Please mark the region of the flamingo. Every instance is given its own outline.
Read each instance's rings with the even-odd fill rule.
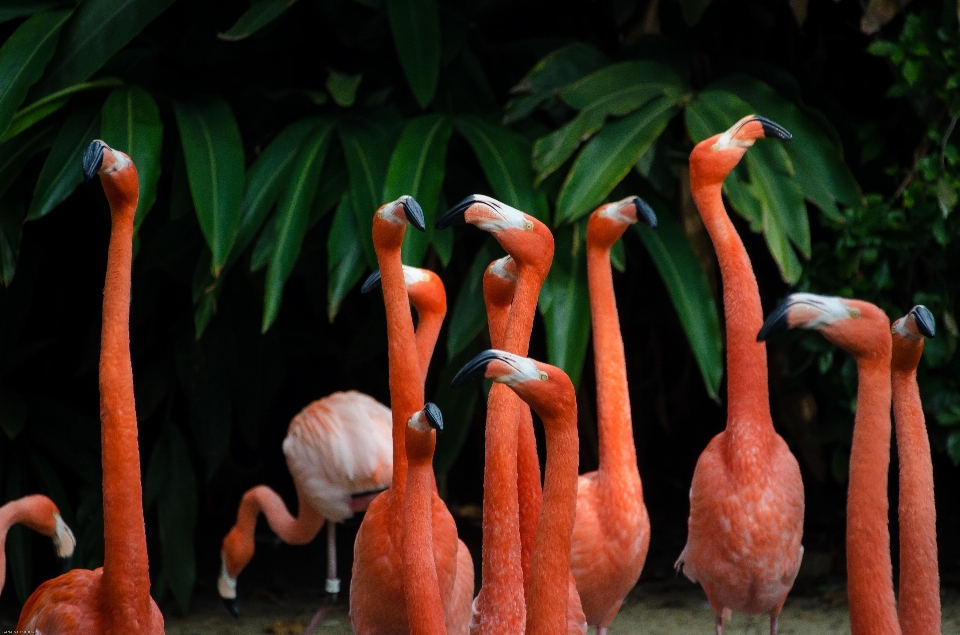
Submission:
[[[358,532],[354,548],[354,562],[350,596],[350,619],[355,632],[363,635],[376,634],[408,633],[410,627],[405,604],[401,558],[403,502],[407,475],[404,434],[406,424],[412,415],[423,408],[423,376],[418,359],[407,295],[404,284],[400,250],[406,225],[410,223],[422,231],[424,227],[422,210],[413,197],[405,196],[380,207],[373,217],[373,239],[380,267],[387,318],[393,434],[394,470],[390,488],[372,502]],[[448,633],[466,633],[473,583],[472,560],[464,544],[458,540],[453,518],[434,490],[432,510],[434,558]]]
[[[888,523],[887,477],[890,457],[891,419],[891,336],[889,319],[879,308],[867,302],[805,293],[796,293],[789,296],[767,319],[757,336],[759,342],[789,328],[817,329],[832,343],[854,355],[858,370],[858,395],[849,467],[846,542],[851,631],[853,635],[897,635],[901,632],[897,619],[892,577]]]
[[[941,611],[937,557],[936,520],[931,454],[916,377],[916,371],[924,346],[924,336],[933,338],[935,334],[935,321],[932,313],[923,305],[917,305],[905,316],[892,324],[892,398],[900,470],[899,477],[900,568],[898,620],[904,635],[928,635],[941,632]]]
[[[731,611],[770,615],[770,633],[776,635],[779,614],[799,569],[803,551],[801,544],[804,510],[803,485],[797,461],[782,438],[774,430],[770,413],[765,346],[754,339],[763,322],[758,286],[746,251],[726,212],[721,197],[722,182],[752,144],[759,138],[774,137],[789,141],[791,134],[763,117],[752,115],[743,118],[726,131],[700,142],[690,154],[690,183],[693,197],[716,251],[722,276],[727,343],[728,413],[726,430],[715,436],[698,459],[691,485],[687,543],[676,564],[692,582],[700,581],[715,615],[717,635],[721,635],[723,623]]]
[[[432,524],[432,496],[435,483],[432,464],[436,441],[436,433],[443,430],[442,414],[434,403],[426,403],[424,408],[413,415],[407,423],[405,434],[405,446],[408,469],[403,508],[403,524],[402,557],[405,599],[411,635],[447,635],[436,567],[433,555]]]
[[[559,368],[500,350],[492,349],[481,353],[466,364],[453,379],[452,386],[456,388],[471,380],[485,377],[510,388],[536,411],[543,422],[546,435],[546,463],[542,506],[532,552],[529,600],[527,604],[525,630],[526,635],[555,635],[568,630],[568,613],[571,541],[576,509],[578,457],[577,409],[573,386],[566,374]],[[485,599],[484,610],[489,609],[489,596]]]
[[[238,510],[237,522],[223,539],[218,592],[232,615],[239,616],[236,589],[236,579],[254,555],[254,537],[257,517],[262,511],[274,533],[287,544],[300,545],[311,542],[327,520],[328,567],[326,589],[335,599],[340,587],[336,568],[335,525],[366,509],[374,496],[389,485],[393,467],[392,444],[392,422],[390,410],[368,395],[356,391],[338,392],[311,403],[291,420],[282,448],[297,491],[299,516],[294,518],[280,497],[270,487],[259,485],[245,492]],[[420,269],[404,267],[404,276],[410,299],[420,318],[416,336],[421,366],[426,367],[433,352],[446,309],[446,301],[442,281],[435,273]],[[379,272],[374,272],[363,285],[362,292],[367,292],[379,285]],[[327,612],[324,606],[317,613],[305,632],[311,632]]]
[[[5,559],[5,539],[10,528],[14,525],[20,523],[37,532],[52,539],[57,557],[66,572],[68,568],[77,542],[70,528],[63,520],[56,505],[46,496],[37,494],[25,496],[0,506],[0,593],[5,585],[6,564]]]
[[[17,626],[18,631],[51,635],[83,633],[160,635],[164,630],[163,617],[149,593],[150,583],[143,512],[137,428],[129,340],[129,320],[133,230],[138,197],[137,170],[129,156],[96,139],[89,144],[83,155],[83,173],[88,180],[98,173],[110,207],[112,220],[104,292],[99,383],[100,392],[104,525],[104,567],[92,571],[76,569],[40,585],[23,606]]]
[[[642,199],[631,196],[617,202],[604,205],[595,210],[588,221],[586,240],[588,280],[592,315],[598,406],[599,470],[579,476],[577,495],[577,510],[572,542],[571,567],[588,625],[597,625],[597,635],[603,635],[617,614],[625,596],[637,584],[649,547],[650,525],[638,470],[626,376],[626,363],[613,287],[610,250],[629,225],[636,223],[640,216],[649,226],[656,227],[656,215]]]

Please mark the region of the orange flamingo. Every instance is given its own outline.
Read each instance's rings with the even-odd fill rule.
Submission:
[[[935,321],[932,313],[923,305],[917,305],[905,316],[892,324],[892,398],[899,463],[900,582],[899,587],[899,622],[904,635],[929,635],[941,632],[941,612],[936,534],[936,515],[931,454],[916,377],[916,371],[924,346],[924,336],[933,338],[935,334]]]
[[[83,173],[88,180],[98,173],[110,207],[112,220],[104,291],[100,367],[100,396],[104,524],[104,565],[93,571],[76,569],[42,584],[28,599],[21,612],[17,627],[18,631],[43,633],[47,635],[86,633],[117,635],[133,633],[152,635],[164,633],[163,617],[149,594],[150,584],[142,501],[138,440],[129,339],[129,320],[133,229],[138,197],[137,170],[130,158],[96,139],[87,147],[83,157]]]
[[[436,441],[436,432],[443,430],[442,414],[434,403],[427,403],[422,410],[414,414],[408,422],[405,432],[405,445],[408,468],[403,508],[403,524],[402,557],[405,599],[411,635],[446,635],[447,631],[445,625],[436,566],[433,555],[432,524],[432,499],[435,482],[432,464]]]
[[[63,520],[56,505],[46,496],[37,494],[23,497],[7,503],[0,507],[0,593],[4,587],[6,570],[5,557],[5,539],[10,528],[14,525],[20,523],[37,532],[52,539],[57,556],[66,572],[69,567],[76,543],[73,533]]]
[[[408,633],[410,627],[405,605],[401,557],[403,504],[407,473],[405,457],[405,425],[412,415],[423,407],[423,375],[419,364],[400,257],[400,250],[407,222],[423,231],[423,212],[412,197],[405,196],[378,209],[373,219],[373,239],[380,267],[387,318],[393,434],[394,470],[390,488],[372,502],[360,527],[354,547],[354,562],[350,596],[350,619],[355,632],[362,634]],[[456,527],[449,511],[434,492],[432,536],[435,560],[447,631],[451,633],[466,633],[473,583],[472,561],[466,548],[457,538]]]
[[[804,510],[803,484],[796,459],[772,425],[768,394],[766,348],[754,339],[763,322],[758,288],[748,255],[725,210],[721,196],[722,182],[755,140],[766,137],[792,138],[783,128],[757,115],[746,116],[725,132],[700,142],[690,154],[690,184],[693,197],[717,253],[722,279],[727,342],[728,413],[726,430],[713,438],[698,460],[691,485],[687,543],[676,564],[690,580],[701,583],[716,617],[716,633],[721,634],[724,621],[731,611],[770,614],[771,633],[776,634],[779,613],[798,571],[802,556],[801,542]]]
[[[588,625],[597,625],[598,635],[603,635],[617,614],[625,596],[637,584],[649,547],[650,525],[638,470],[626,374],[625,356],[614,292],[609,250],[630,225],[636,223],[639,215],[650,226],[656,227],[656,215],[642,199],[629,197],[620,201],[601,206],[589,218],[586,238],[587,264],[593,331],[597,392],[599,455],[598,470],[578,477],[577,510],[572,542],[571,566]]]
[[[559,368],[500,350],[483,351],[464,366],[454,378],[452,384],[455,388],[472,379],[487,378],[509,387],[536,411],[543,422],[546,435],[546,464],[542,506],[532,553],[529,601],[527,605],[525,631],[528,635],[554,635],[568,631],[568,614],[571,538],[576,510],[578,458],[577,407],[573,386],[566,374]]]
[[[759,342],[787,328],[817,329],[832,343],[854,355],[858,370],[858,395],[849,467],[846,543],[851,631],[854,635],[897,635],[901,632],[897,619],[892,578],[888,516],[887,477],[890,455],[891,419],[891,339],[889,318],[878,308],[868,302],[797,292],[789,296],[765,322],[757,337]]]

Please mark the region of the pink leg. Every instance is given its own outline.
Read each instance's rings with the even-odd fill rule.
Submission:
[[[607,627],[598,625],[597,628],[597,635],[606,635],[607,631]]]
[[[319,626],[332,605],[336,604],[340,585],[340,581],[337,577],[336,548],[335,537],[335,522],[328,522],[327,543],[328,559],[327,576],[325,585],[325,589],[328,594],[327,604],[319,608],[304,631],[302,635],[311,635],[315,629]]]
[[[716,635],[723,635],[723,619],[721,615],[717,615],[715,619],[716,621]]]
[[[778,629],[778,614],[776,615],[771,615],[770,622],[770,635],[777,635]]]

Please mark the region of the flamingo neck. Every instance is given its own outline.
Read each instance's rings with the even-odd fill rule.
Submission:
[[[891,433],[890,410],[891,404],[890,351],[889,346],[882,354],[858,359],[858,397],[849,468],[846,539],[851,630],[854,635],[876,635],[899,634],[893,587],[888,520],[888,494],[887,489]]]
[[[546,460],[542,507],[533,548],[526,630],[527,635],[550,635],[566,632],[569,589],[571,536],[575,520],[578,471],[578,438],[576,426],[577,417],[575,402],[560,416],[542,417],[546,434]]]
[[[431,450],[426,460],[421,458],[409,460],[405,494],[403,502],[403,525],[402,554],[404,590],[411,635],[445,635],[446,631],[434,553],[432,532],[434,481]]]
[[[150,615],[150,585],[142,501],[141,475],[129,334],[129,315],[131,291],[132,245],[136,201],[134,197],[132,210],[112,211],[112,227],[108,250],[107,269],[104,291],[99,381],[100,393],[104,526],[103,597],[108,598],[109,621],[115,628],[114,632],[136,632],[139,619]]]
[[[422,373],[422,382],[425,384],[429,367],[445,314],[434,311],[418,312],[418,323],[415,335],[418,362]]]
[[[735,443],[755,444],[761,439],[770,437],[774,433],[770,413],[767,372],[766,344],[755,341],[764,321],[758,288],[749,257],[723,205],[720,184],[703,184],[698,181],[696,170],[691,170],[691,189],[693,197],[715,249],[722,275],[727,355],[727,384],[728,410],[727,429]]]
[[[919,360],[918,347],[922,353],[923,341],[911,342],[895,336],[893,348],[892,395],[896,429],[896,438],[899,462],[899,500],[900,550],[899,619],[904,635],[917,635],[939,633],[941,626],[941,610],[939,572],[937,560],[936,516],[931,454],[916,377],[916,364]]]

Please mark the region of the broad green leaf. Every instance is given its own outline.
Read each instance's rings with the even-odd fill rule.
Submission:
[[[704,11],[710,4],[712,0],[680,0],[680,5],[684,20],[688,26],[693,26],[698,23]]]
[[[503,251],[494,239],[488,237],[476,254],[458,293],[451,316],[447,340],[448,361],[454,359],[484,328],[487,322],[482,291],[482,280],[485,269],[494,260],[502,256]]]
[[[570,121],[551,133],[536,140],[533,150],[533,166],[537,173],[536,179],[538,184],[560,167],[576,150],[581,144],[592,136],[602,127],[606,117],[606,113],[600,109],[589,108],[581,112]]]
[[[439,15],[436,0],[387,0],[387,10],[390,26],[398,56],[412,91],[421,108],[426,108],[433,98],[436,90],[440,64],[440,38]]]
[[[244,181],[244,155],[237,123],[228,105],[219,97],[200,102],[174,102],[174,108],[179,128],[191,192],[201,230],[213,255],[211,265],[214,276],[218,276],[226,262],[238,231],[241,200]]]
[[[443,432],[437,435],[436,447],[433,459],[434,472],[438,475],[446,474],[455,463],[469,432],[478,398],[482,393],[482,384],[476,383],[454,390],[449,386],[457,371],[481,350],[475,345],[466,348],[447,363],[439,378],[436,391],[431,398],[443,414],[445,425]]]
[[[122,82],[118,78],[108,77],[92,81],[77,84],[53,93],[34,102],[16,112],[8,128],[0,137],[0,142],[6,141],[28,128],[48,117],[67,104],[71,96],[82,92],[104,88],[112,88],[121,86]]]
[[[567,176],[557,200],[556,221],[557,225],[574,220],[588,213],[598,205],[629,172],[640,157],[660,134],[677,111],[678,93],[671,92],[647,104],[637,111],[613,123],[608,124],[584,146]]]
[[[0,131],[6,131],[10,124],[14,114],[25,98],[28,90],[40,77],[54,53],[60,28],[70,15],[71,10],[59,10],[36,14],[24,22],[9,36],[0,49]]]
[[[251,255],[250,270],[255,272],[266,266],[271,260],[273,255],[276,238],[276,215],[272,215],[266,222],[255,244]]]
[[[225,41],[238,41],[248,37],[284,13],[297,0],[253,0],[250,8],[241,15],[233,26],[225,32],[216,34],[218,38]]]
[[[556,94],[559,89],[609,64],[609,58],[591,45],[575,42],[555,50],[539,61],[510,92],[516,95],[505,105],[504,123],[509,124],[525,118],[543,102]]]
[[[364,260],[359,228],[353,211],[349,193],[345,193],[335,213],[327,241],[328,257],[328,317],[331,323],[337,314],[344,297],[359,281],[365,269]]]
[[[19,176],[24,164],[30,158],[36,154],[50,148],[56,135],[57,130],[52,124],[35,128],[8,142],[0,144],[0,195],[6,192],[11,185]]]
[[[715,89],[702,91],[687,106],[684,112],[685,123],[689,134],[694,143],[698,143],[704,139],[723,132],[742,117],[752,113],[752,107],[741,98],[728,91]]]
[[[81,160],[83,152],[92,140],[96,138],[100,125],[100,103],[83,100],[75,104],[56,137],[38,178],[26,218],[28,221],[38,219],[50,212],[71,193],[82,181]]]
[[[140,87],[132,86],[114,90],[104,103],[101,122],[101,139],[111,146],[129,155],[136,166],[139,180],[139,198],[134,229],[138,228],[154,203],[161,169],[160,158],[163,129],[158,107],[152,97]]]
[[[173,0],[84,0],[78,7],[63,29],[59,44],[42,80],[31,90],[31,96],[35,99],[86,80],[135,37],[155,18],[163,12],[172,4]]]
[[[349,107],[355,102],[357,90],[362,79],[362,74],[350,75],[331,71],[328,76],[325,86],[337,104],[342,107]]]
[[[717,400],[719,387],[723,372],[722,343],[717,310],[707,279],[682,228],[669,209],[656,205],[658,228],[653,229],[640,222],[635,227],[646,249],[649,253],[667,289],[701,373],[707,392],[712,399]]]
[[[623,273],[626,268],[626,257],[623,239],[621,238],[615,242],[610,251],[610,256],[612,267],[618,272]]]
[[[163,428],[151,454],[146,476],[145,497],[149,501],[156,500],[161,556],[162,579],[169,586],[182,612],[187,612],[195,578],[195,564],[193,535],[196,521],[197,503],[197,484],[193,466],[190,457],[190,448],[184,436],[172,422],[168,422]]]
[[[624,115],[636,109],[655,96],[672,90],[678,92],[684,89],[683,80],[667,66],[653,61],[629,61],[610,65],[595,72],[564,88],[559,93],[560,98],[570,106],[579,110],[587,108],[599,108],[613,115]]]
[[[40,12],[59,7],[65,6],[70,4],[69,0],[5,0],[0,7],[0,23],[22,17],[33,15]]]
[[[0,195],[0,282],[5,287],[9,287],[14,278],[22,233],[22,225],[25,211],[23,197],[16,187],[14,191]],[[0,413],[5,409],[0,405]],[[5,415],[1,414],[0,419],[3,419]],[[0,386],[0,391],[4,390]]]
[[[473,149],[480,163],[488,182],[499,200],[544,221],[533,185],[533,177],[530,161],[530,143],[526,139],[503,126],[491,123],[479,117],[467,115],[459,117],[455,120],[456,127]]]
[[[299,254],[304,235],[307,229],[311,205],[319,184],[320,174],[327,153],[332,126],[328,121],[316,126],[305,140],[298,153],[292,168],[292,174],[278,205],[275,224],[275,242],[272,257],[267,271],[265,283],[264,312],[261,332],[266,332],[275,320],[279,310],[284,285],[291,272]]]
[[[579,383],[590,335],[591,319],[587,279],[585,249],[586,219],[580,222],[560,228],[555,232],[556,246],[554,261],[540,294],[540,311],[543,317],[546,330],[549,363],[562,368],[567,374],[576,388]]]
[[[342,124],[339,128],[340,137],[348,169],[350,184],[350,200],[357,222],[367,263],[371,269],[377,269],[377,262],[372,240],[371,228],[373,214],[385,202],[382,198],[389,163],[396,141],[396,137],[391,126],[384,127],[377,120],[356,118]],[[417,231],[411,227],[408,231]]]
[[[387,173],[382,200],[387,201],[395,200],[406,193],[413,196],[423,208],[427,232],[409,230],[405,232],[403,247],[403,260],[408,265],[419,266],[426,253],[434,232],[433,225],[443,181],[447,146],[452,130],[451,123],[446,116],[431,113],[409,121],[403,131],[393,153]]]

